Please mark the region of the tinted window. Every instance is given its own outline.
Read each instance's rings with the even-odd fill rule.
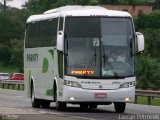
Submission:
[[[57,19],[53,19],[40,21],[29,23],[26,28],[26,39],[25,44],[26,44],[25,46],[26,48],[41,47],[55,46],[56,45],[57,33],[58,19],[56,18]]]
[[[72,18],[69,17],[67,18],[66,19],[65,33],[66,33],[68,37],[99,37],[100,35],[100,28],[99,24],[96,23],[99,23],[99,18],[87,17],[89,18],[85,17],[87,18],[82,17]]]

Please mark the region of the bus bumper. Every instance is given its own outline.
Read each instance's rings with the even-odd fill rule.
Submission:
[[[78,88],[66,86],[64,86],[63,90],[62,99],[60,101],[72,103],[77,102],[134,102],[135,100],[135,87],[124,88],[113,90],[93,90]]]

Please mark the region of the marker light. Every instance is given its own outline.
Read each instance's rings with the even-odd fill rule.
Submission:
[[[126,82],[121,84],[120,87],[121,88],[127,88],[135,86],[135,81],[131,81],[133,82]]]

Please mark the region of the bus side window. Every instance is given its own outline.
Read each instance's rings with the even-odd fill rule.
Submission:
[[[57,38],[57,30],[58,22],[58,18],[54,18],[50,23],[50,28],[51,26],[49,33],[51,34],[48,36],[52,37],[49,39],[51,40],[50,43],[52,46],[56,46]]]

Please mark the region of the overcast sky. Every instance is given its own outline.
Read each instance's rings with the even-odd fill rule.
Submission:
[[[7,2],[6,1],[7,6],[18,7],[16,8],[21,8],[21,4],[22,5],[26,2],[24,1],[29,1],[27,0],[6,0]],[[0,0],[0,1],[3,5],[4,0]]]

